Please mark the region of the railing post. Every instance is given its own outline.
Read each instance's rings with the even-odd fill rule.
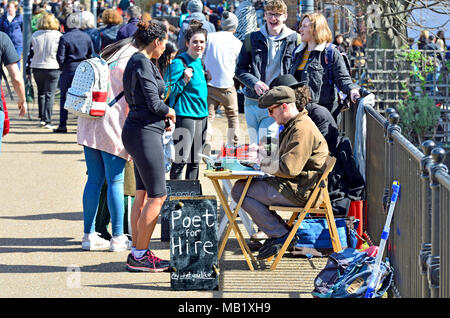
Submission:
[[[421,144],[424,156],[421,160],[422,199],[422,243],[419,255],[419,265],[421,269],[422,279],[422,298],[430,298],[430,286],[428,285],[427,272],[427,261],[431,254],[431,191],[429,186],[430,182],[428,168],[432,163],[431,151],[437,145],[431,140],[426,140]]]
[[[431,150],[432,164],[428,168],[430,177],[431,199],[431,245],[431,255],[428,259],[427,263],[428,267],[427,277],[431,290],[431,298],[439,298],[439,286],[440,264],[440,233],[439,229],[440,217],[440,184],[436,177],[437,173],[442,171],[448,174],[448,169],[445,164],[443,164],[446,154],[443,148],[438,147]]]
[[[383,195],[383,205],[384,213],[387,214],[388,203],[389,201],[390,186],[392,182],[392,161],[391,150],[393,142],[391,135],[392,129],[391,124],[391,120],[390,118],[391,114],[396,114],[395,108],[387,108],[385,111],[385,116],[387,120],[384,125],[385,149],[385,156],[384,160],[385,164],[385,189]]]

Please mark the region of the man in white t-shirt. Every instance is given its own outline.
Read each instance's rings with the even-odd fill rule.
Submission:
[[[205,65],[205,69],[209,72],[211,79],[208,83],[208,96],[207,100],[209,109],[208,124],[206,143],[211,144],[213,135],[217,136],[217,130],[215,133],[212,124],[214,120],[216,111],[219,106],[223,105],[228,122],[228,128],[226,142],[229,145],[237,145],[239,124],[238,113],[238,102],[236,90],[234,84],[234,77],[237,58],[242,46],[242,42],[233,35],[239,23],[237,18],[232,12],[223,12],[221,22],[223,31],[211,33],[208,34],[207,43],[203,59]]]

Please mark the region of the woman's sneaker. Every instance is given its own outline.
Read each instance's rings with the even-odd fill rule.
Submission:
[[[147,250],[143,257],[136,259],[131,252],[127,259],[127,270],[133,272],[160,272],[168,270],[169,266],[170,266],[170,262],[166,260],[163,260],[155,256],[154,253],[149,250]]]
[[[110,251],[116,252],[117,251],[121,251],[130,250],[131,248],[131,242],[125,234],[123,234],[119,236],[113,236],[110,241]]]
[[[110,243],[109,241],[104,239],[99,236],[99,233],[93,233],[87,234],[85,233],[82,240],[82,249],[91,251],[94,250],[105,250],[109,248],[110,247]]]

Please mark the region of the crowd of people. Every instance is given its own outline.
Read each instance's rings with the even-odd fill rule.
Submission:
[[[186,13],[175,26],[147,15],[137,6],[130,5],[126,8],[104,8],[96,22],[94,16],[77,3],[59,7],[35,2],[33,12],[36,19],[26,70],[29,77],[33,76],[37,85],[40,125],[57,133],[67,133],[67,112],[63,105],[79,62],[99,54],[110,64],[109,100],[114,100],[102,118],[94,119],[79,117],[77,127],[77,143],[83,146],[88,178],[83,193],[84,233],[81,246],[83,250],[108,249],[112,251],[131,250],[126,262],[128,271],[166,271],[171,263],[156,256],[149,247],[160,210],[167,196],[165,158],[162,136],[171,130],[175,152],[169,175],[170,179],[199,179],[200,155],[211,148],[212,140],[219,135],[213,126],[215,110],[223,105],[228,121],[226,143],[235,146],[244,141],[239,131],[237,89],[242,88],[244,93],[244,110],[251,147],[249,155],[271,176],[252,185],[243,205],[267,239],[259,252],[259,259],[270,257],[286,237],[283,222],[269,212],[265,213],[257,206],[275,203],[297,205],[305,201],[316,182],[329,151],[338,149],[337,136],[331,131],[337,127],[331,112],[339,108],[334,85],[356,100],[359,96],[358,87],[353,83],[342,62],[338,48],[334,49],[333,67],[336,71],[332,79],[324,70],[320,57],[327,42],[331,42],[331,32],[323,15],[317,13],[305,15],[296,30],[286,27],[287,7],[283,0],[268,0],[263,7],[255,8],[250,1],[244,1],[235,12],[226,2],[214,10],[221,18],[212,23],[201,0],[190,0],[182,6]],[[135,198],[131,213],[131,242],[124,232],[124,183],[126,163],[133,163],[132,173],[135,183]],[[106,182],[107,205],[111,219],[112,237],[108,240],[96,233],[96,221],[101,191]],[[52,111],[56,89],[60,87],[59,124],[57,128],[52,127]],[[1,57],[8,69],[18,70],[17,62],[21,52],[11,40],[9,47],[15,51],[14,59]],[[271,202],[266,202],[260,189],[272,189]],[[258,19],[257,8],[264,11],[263,24]],[[238,182],[232,191],[234,197],[241,191]],[[25,106],[19,106],[23,115]]]
[[[67,115],[64,105],[76,69],[80,62],[98,54],[109,63],[110,73],[108,99],[114,101],[103,117],[96,119],[78,117],[77,142],[83,146],[88,176],[83,194],[84,233],[82,240],[82,250],[109,249],[113,251],[131,250],[126,262],[128,271],[166,271],[171,263],[156,256],[149,246],[161,208],[167,196],[165,156],[163,137],[166,133],[172,133],[175,154],[170,166],[169,179],[199,179],[200,153],[209,153],[212,141],[220,135],[214,125],[215,111],[223,105],[228,122],[224,143],[234,146],[244,142],[239,127],[237,90],[242,89],[244,96],[244,111],[250,147],[249,156],[270,176],[252,183],[242,205],[266,237],[265,243],[259,250],[258,259],[266,259],[276,254],[286,239],[288,231],[283,220],[267,208],[271,205],[301,205],[306,201],[322,172],[326,157],[330,154],[339,158],[344,143],[337,130],[338,117],[342,107],[336,89],[347,95],[354,104],[360,96],[360,87],[353,82],[343,60],[343,53],[363,52],[362,39],[354,39],[349,47],[342,35],[336,37],[331,52],[331,68],[326,65],[327,44],[333,42],[332,34],[325,17],[320,13],[305,13],[294,30],[286,26],[287,7],[283,0],[242,1],[236,9],[225,0],[214,6],[200,0],[187,0],[179,6],[166,0],[154,5],[151,15],[129,1],[121,1],[116,9],[108,1],[98,1],[98,20],[77,1],[66,0],[47,2],[35,1],[33,5],[33,32],[26,70],[29,78],[33,76],[37,86],[40,125],[57,133],[67,133]],[[0,27],[10,37],[1,59],[8,70],[19,98],[20,116],[26,111],[23,81],[17,79],[19,58],[22,53],[22,42],[15,39],[13,23],[23,23],[17,12],[17,2],[0,3],[5,10]],[[124,234],[124,193],[125,165],[133,164],[132,177],[135,182],[135,198],[131,212],[132,240]],[[105,239],[96,232],[95,222],[101,191],[106,179],[107,205],[111,217],[112,239]],[[353,200],[364,188],[364,180],[355,173],[350,180],[348,176],[339,177],[339,182],[347,182],[346,187],[336,184],[336,189],[358,189],[358,194],[352,193]],[[53,127],[52,112],[57,86],[60,90],[59,126]],[[342,193],[339,204],[345,214],[350,204],[349,193]],[[245,184],[237,181],[232,190],[232,197],[239,198]],[[344,160],[336,165],[347,165],[352,154]],[[164,17],[178,17],[175,24]],[[0,33],[2,43],[8,37]]]

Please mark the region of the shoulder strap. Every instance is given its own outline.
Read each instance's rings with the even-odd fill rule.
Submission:
[[[189,67],[188,66],[185,60],[182,56],[179,55],[174,58],[176,59],[180,59],[182,62],[185,69]],[[171,85],[169,85],[169,89],[165,98],[164,99],[164,103],[169,98],[171,91]],[[172,107],[175,106],[178,101],[179,97],[182,95],[182,91],[181,93],[177,95],[175,99]],[[176,81],[179,81],[184,75],[184,73],[182,73],[181,77]],[[170,65],[169,68],[169,75],[171,71]],[[170,74],[169,77],[171,77]]]
[[[185,68],[189,67],[187,65],[187,64],[186,60],[180,55],[179,55],[174,58],[176,59],[180,59],[182,62]]]
[[[118,94],[115,98],[108,103],[108,106],[111,107],[121,99],[124,95],[124,91],[122,91],[122,92]]]
[[[249,33],[245,35],[244,42],[245,49],[247,54],[251,54],[251,34],[253,33]]]
[[[251,54],[251,50],[252,46],[251,45],[252,39],[252,35],[262,31],[258,30],[246,34],[244,40],[244,44],[246,51],[247,54]]]
[[[332,85],[333,83],[333,77],[332,66],[334,61],[333,60],[333,52],[334,44],[330,43],[328,43],[325,50],[326,52],[324,59],[325,57],[325,63],[327,66],[327,72],[329,80],[329,84]]]

